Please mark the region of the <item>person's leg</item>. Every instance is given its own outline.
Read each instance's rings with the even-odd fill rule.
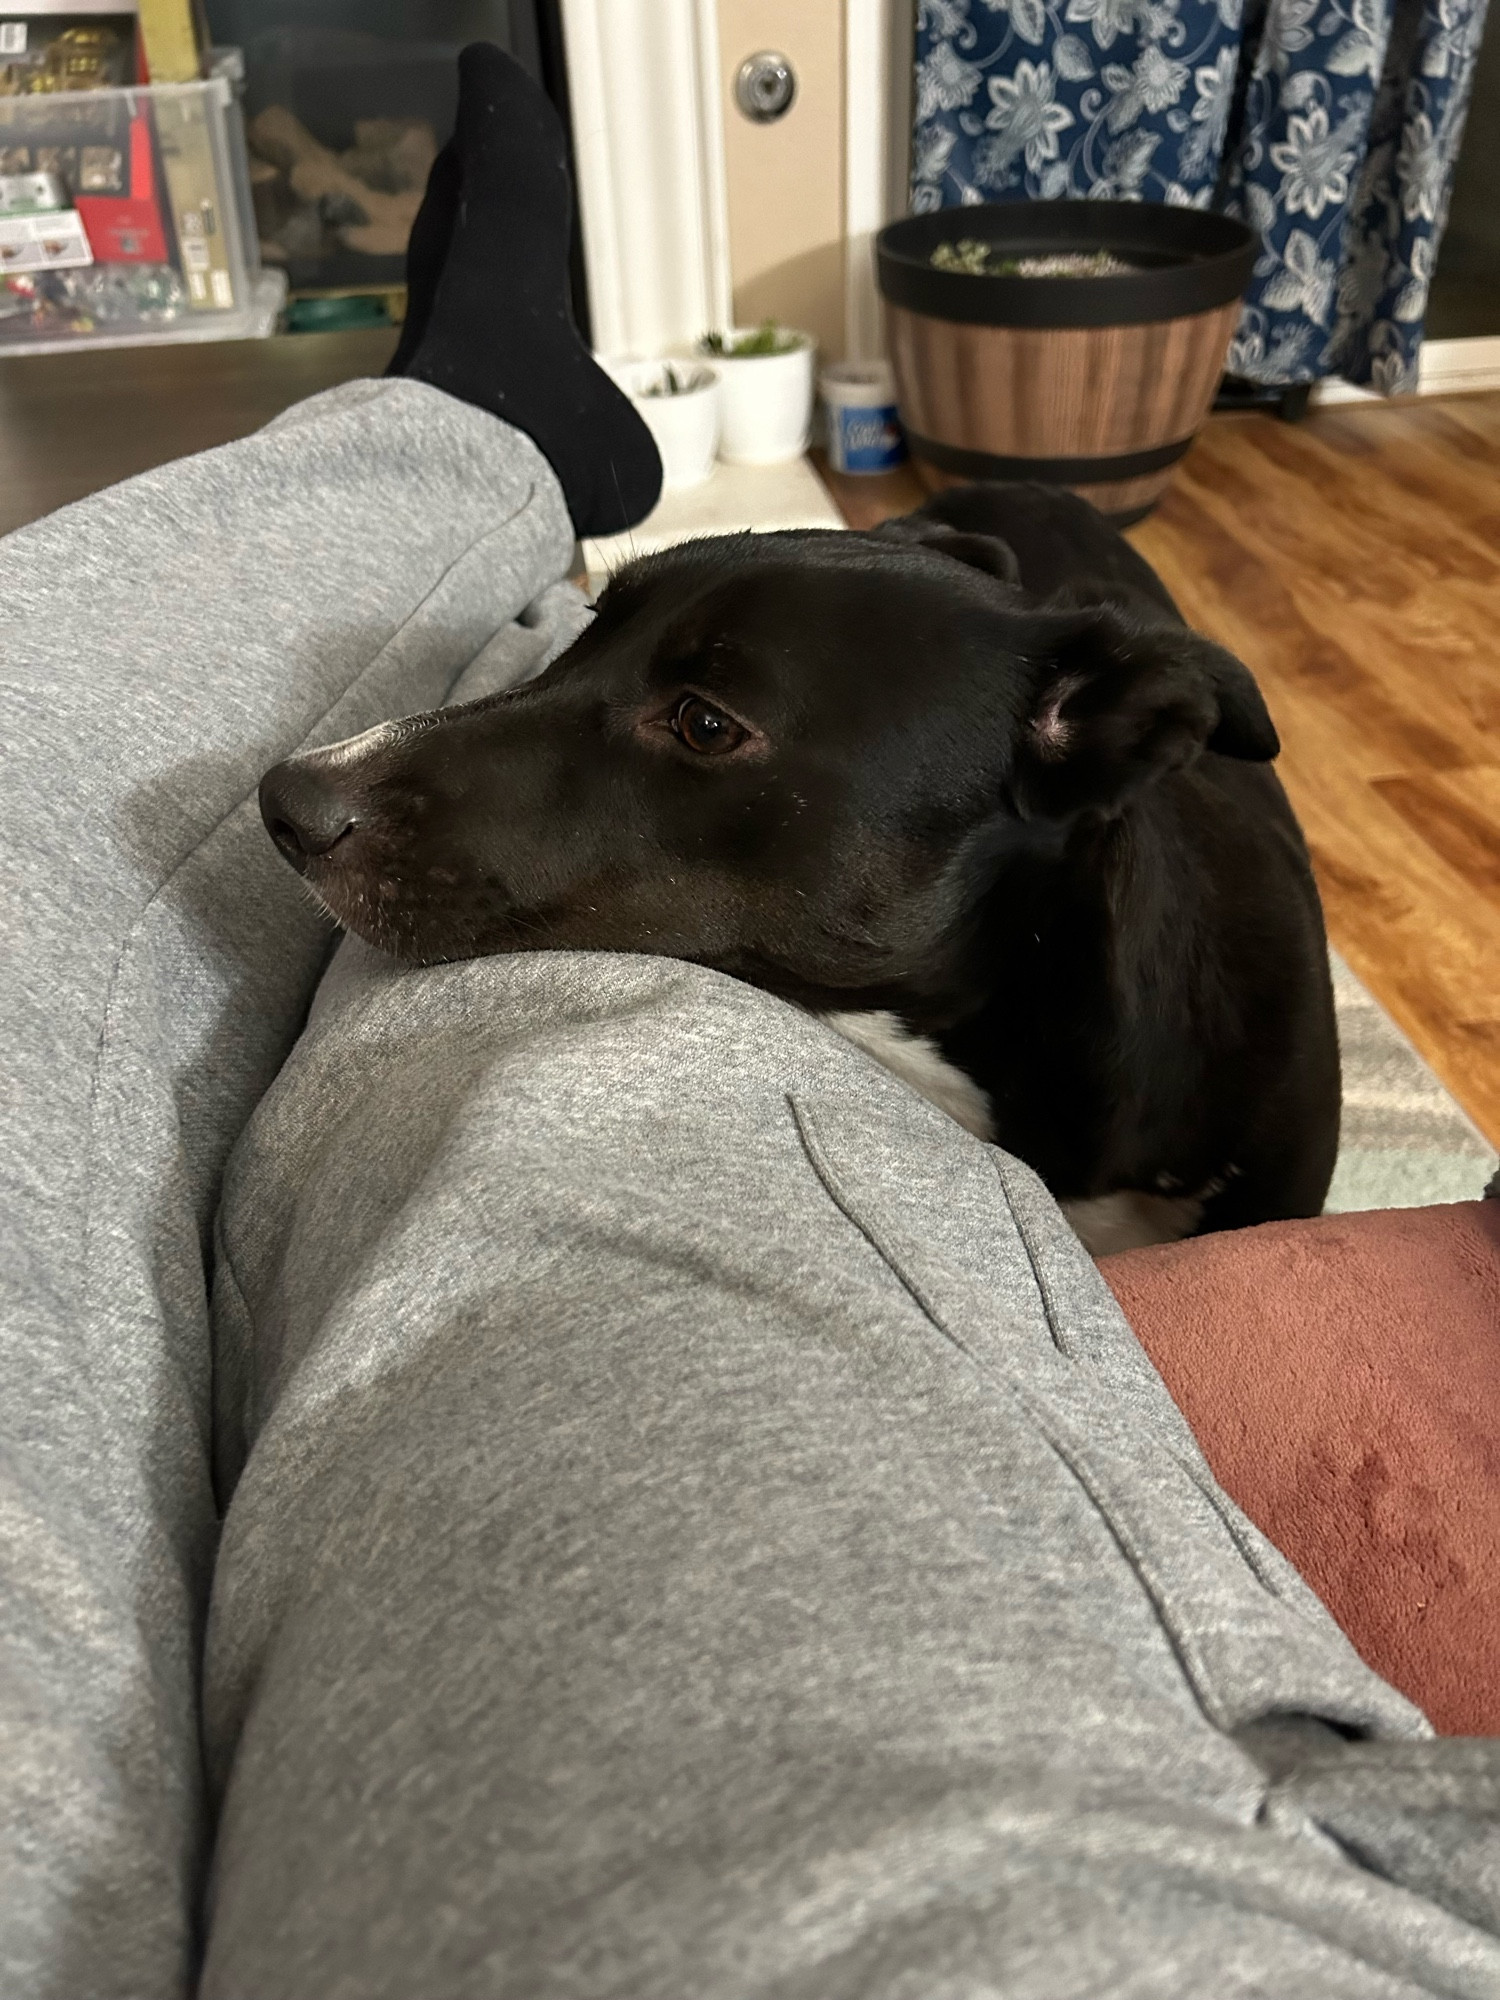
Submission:
[[[7,1087],[0,1159],[4,1609],[0,1624],[0,1988],[7,1993],[170,1994],[186,1977],[200,1857],[195,1669],[216,1523],[207,1459],[209,1362],[203,1255],[225,1154],[295,1036],[328,945],[328,928],[266,839],[254,795],[263,769],[290,752],[441,701],[457,674],[566,569],[574,537],[558,486],[537,448],[512,429],[425,386],[397,381],[354,385],[303,405],[260,436],[141,478],[43,521],[0,544],[6,695],[0,826],[7,884],[0,927],[0,1027]]]
[[[216,1303],[222,1431],[240,1472],[218,1564],[208,1646],[205,1735],[219,1817],[204,2000],[545,1996],[1115,1996],[1371,2000],[1500,1992],[1495,1836],[1500,1745],[1434,1744],[1416,1713],[1361,1665],[1320,1605],[1216,1489],[1182,1419],[1045,1190],[809,1016],[743,984],[669,960],[547,953],[408,970],[347,944],[229,1173]]]
[[[462,295],[433,301],[427,334],[489,358],[460,401],[420,377],[355,384],[300,406],[256,437],[137,479],[41,522],[0,544],[6,692],[0,819],[8,888],[0,921],[0,1022],[6,1085],[0,1168],[0,1446],[0,1986],[6,1993],[172,1994],[189,1978],[203,1842],[195,1680],[217,1516],[210,1474],[205,1250],[227,1150],[294,1039],[327,949],[329,930],[264,835],[255,794],[263,770],[297,749],[442,702],[460,673],[471,695],[525,676],[579,628],[583,600],[562,587],[575,536],[569,497],[537,443],[493,414],[508,392],[505,342],[484,349],[484,328],[518,310],[490,173],[473,169],[465,196],[470,227],[451,246],[466,275]],[[493,63],[469,60],[462,102],[470,152],[485,136],[474,88],[497,84]],[[553,161],[535,161],[530,250],[553,189]],[[528,201],[528,161],[511,149],[503,214]],[[471,271],[476,233],[494,264],[488,293]],[[572,356],[569,379],[618,401],[605,376],[590,383]],[[565,255],[566,214],[558,242],[540,239],[545,266]],[[657,464],[648,437],[637,490]],[[513,385],[524,412],[537,384]]]

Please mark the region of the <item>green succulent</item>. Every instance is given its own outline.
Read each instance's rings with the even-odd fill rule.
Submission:
[[[705,334],[699,343],[701,351],[708,355],[729,358],[746,358],[775,355],[793,350],[798,343],[795,335],[782,328],[773,320],[767,319],[753,332],[727,340],[722,332],[714,331]]]

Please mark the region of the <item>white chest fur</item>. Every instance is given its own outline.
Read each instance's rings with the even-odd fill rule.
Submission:
[[[988,1099],[975,1083],[946,1060],[931,1039],[911,1032],[890,1012],[831,1012],[822,1016],[828,1025],[897,1076],[980,1139],[993,1140],[993,1128]]]
[[[860,1048],[980,1139],[993,1141],[993,1124],[988,1099],[973,1081],[946,1060],[931,1039],[908,1030],[891,1012],[829,1012],[822,1017],[831,1028]],[[1092,1256],[1101,1256],[1122,1250],[1178,1240],[1191,1232],[1201,1212],[1202,1201],[1127,1190],[1100,1197],[1060,1204],[1063,1213]]]

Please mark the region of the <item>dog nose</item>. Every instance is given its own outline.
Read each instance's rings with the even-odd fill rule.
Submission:
[[[348,798],[341,793],[334,775],[301,758],[284,761],[265,775],[259,789],[259,804],[264,823],[277,848],[298,872],[304,871],[309,860],[329,853],[355,826],[358,818]]]

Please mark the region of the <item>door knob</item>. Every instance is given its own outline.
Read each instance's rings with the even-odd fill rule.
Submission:
[[[751,55],[740,65],[735,78],[734,94],[738,110],[753,122],[768,123],[780,118],[791,108],[796,96],[797,82],[794,70],[786,56],[776,51],[766,50]]]

